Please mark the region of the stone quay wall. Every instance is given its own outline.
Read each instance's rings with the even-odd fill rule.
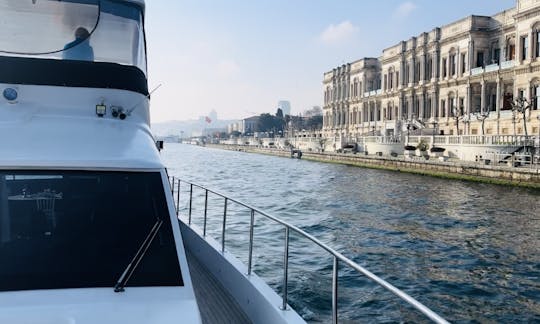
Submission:
[[[322,162],[335,163],[370,168],[390,170],[453,179],[457,179],[507,185],[514,185],[540,189],[540,168],[528,166],[517,167],[493,165],[486,165],[481,163],[467,162],[456,160],[442,161],[435,159],[427,160],[421,157],[406,158],[402,156],[395,157],[385,156],[371,156],[356,154],[302,152],[302,159]],[[209,144],[206,146],[215,148],[278,156],[290,158],[292,154],[287,150],[260,148],[237,145],[229,145]]]

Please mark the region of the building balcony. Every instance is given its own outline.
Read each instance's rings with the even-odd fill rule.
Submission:
[[[499,66],[496,62],[496,64],[487,65],[485,68],[485,72],[490,72],[499,70]]]
[[[478,67],[471,70],[471,76],[481,74],[484,72],[484,68],[482,67]]]
[[[507,61],[501,62],[500,67],[500,69],[506,69],[511,68],[515,66],[515,62],[514,60],[511,60]]]
[[[510,60],[512,61],[506,61],[502,62],[499,64],[497,63],[488,65],[484,68],[485,67],[478,67],[471,70],[470,73],[471,76],[478,75],[484,73],[492,72],[500,70],[512,68],[516,65],[514,60]]]

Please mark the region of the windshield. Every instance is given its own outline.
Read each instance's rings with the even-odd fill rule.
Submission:
[[[117,63],[124,65],[131,65],[137,67],[146,73],[145,46],[142,14],[139,7],[131,4],[105,0],[0,0],[0,54],[12,56],[17,56]]]
[[[57,171],[51,172],[0,172],[0,291],[97,287],[113,287],[158,220],[163,222],[144,257],[126,286],[177,286],[183,284],[173,235],[160,173],[98,172]]]

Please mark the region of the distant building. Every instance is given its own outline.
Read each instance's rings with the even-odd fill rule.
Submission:
[[[218,120],[217,112],[214,110],[212,110],[209,114],[208,116],[211,121],[215,122],[219,121]]]
[[[490,116],[485,120],[485,134],[498,135],[524,134],[523,122],[516,123],[511,110],[513,101],[517,98],[525,98],[532,104],[528,114],[528,135],[539,134],[540,82],[540,0],[517,0],[515,7],[490,16],[469,16],[400,42],[384,50],[379,58],[364,58],[335,68],[325,73],[323,81],[324,107],[324,132],[327,137],[353,138],[364,135],[397,135],[403,132],[405,123],[415,123],[419,126],[430,127],[440,135],[452,135],[458,134],[470,135],[481,135],[482,125],[478,118],[482,114]]]
[[[277,108],[282,110],[283,114],[283,116],[292,114],[291,113],[291,106],[289,101],[287,101],[283,100],[278,102]]]
[[[207,128],[203,130],[202,135],[202,136],[211,137],[219,137],[219,134],[224,133],[228,130],[225,128]]]
[[[253,116],[242,120],[242,126],[240,130],[239,131],[244,134],[252,134],[257,131],[257,125],[259,121],[259,116]]]
[[[310,109],[306,109],[303,114],[304,117],[308,117],[321,116],[323,115],[323,111],[321,107],[319,106],[314,106]]]
[[[228,125],[227,126],[227,131],[229,134],[236,131],[240,131],[241,126],[241,122],[235,122]]]

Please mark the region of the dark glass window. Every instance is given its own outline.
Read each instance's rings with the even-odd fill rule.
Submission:
[[[493,54],[493,62],[494,64],[498,64],[500,60],[500,50],[499,48],[495,48]]]
[[[529,46],[528,45],[528,37],[526,36],[522,37],[521,38],[521,58],[522,60],[526,60],[528,57],[528,50]]]
[[[533,86],[533,110],[538,110],[540,107],[540,85],[535,85],[537,86]]]
[[[123,172],[31,171],[0,171],[0,291],[97,287],[113,287],[159,218],[163,221],[162,225],[144,257],[126,286],[176,286],[183,285],[173,234],[160,173]]]
[[[483,67],[484,65],[484,53],[482,52],[477,52],[476,68],[477,67]]]
[[[536,51],[535,55],[536,57],[540,57],[540,31],[536,31],[535,33],[536,41],[536,45],[535,47]]]

